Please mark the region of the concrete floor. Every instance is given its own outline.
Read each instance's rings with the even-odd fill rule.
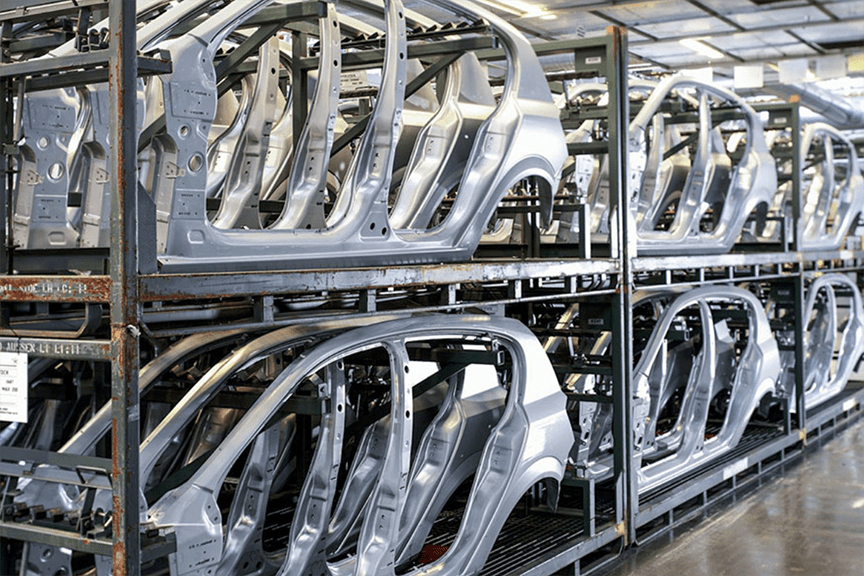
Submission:
[[[690,526],[684,526],[645,545],[628,550],[618,562],[596,574],[616,576],[860,576],[864,573],[864,419],[824,442],[824,446],[808,452],[796,464],[786,467],[785,473],[739,501]]]

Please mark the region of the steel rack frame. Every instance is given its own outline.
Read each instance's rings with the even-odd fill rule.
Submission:
[[[254,318],[248,325],[279,325],[270,309],[275,297],[291,298],[314,293],[357,291],[356,314],[376,314],[384,297],[393,290],[435,285],[441,297],[429,310],[450,310],[473,307],[503,311],[504,306],[602,295],[610,297],[616,322],[616,382],[627,383],[625,324],[629,308],[629,291],[622,288],[622,267],[616,258],[586,260],[558,258],[514,261],[476,260],[466,264],[316,271],[165,275],[140,272],[153,269],[135,225],[139,211],[136,190],[135,93],[127,89],[140,73],[160,73],[171,68],[168,61],[139,57],[134,50],[134,1],[124,0],[110,5],[111,29],[116,31],[105,54],[93,52],[58,62],[49,78],[44,68],[25,62],[0,65],[0,115],[4,116],[2,166],[6,173],[0,192],[7,199],[11,190],[8,157],[18,152],[10,131],[15,94],[23,81],[29,90],[109,80],[113,115],[124,119],[114,127],[111,166],[120,177],[112,198],[112,249],[108,253],[110,273],[79,276],[31,273],[51,268],[53,262],[71,257],[88,269],[104,270],[105,251],[67,251],[45,255],[11,251],[7,239],[2,237],[0,302],[54,302],[110,306],[111,339],[0,336],[0,350],[61,359],[84,359],[110,362],[112,370],[112,458],[87,461],[110,477],[115,513],[111,538],[89,538],[39,525],[2,520],[0,528],[1,537],[63,546],[82,551],[111,555],[116,574],[138,574],[142,559],[171,552],[171,542],[140,540],[137,512],[138,368],[140,341],[146,334],[144,306],[152,303],[216,301],[232,297],[253,298]],[[626,93],[626,37],[616,28],[605,38],[543,45],[538,53],[572,53],[574,58],[583,57],[585,70],[607,77],[615,93]],[[592,517],[576,523],[588,533],[566,544],[551,564],[560,565],[621,538],[626,521],[627,461],[622,448],[616,462],[617,508],[613,525],[596,528]],[[619,100],[609,108],[610,137],[605,149],[613,160],[615,181],[623,183],[627,103]],[[494,43],[482,38],[440,43],[416,56],[454,59],[467,50],[479,50],[483,59],[495,60],[504,56]],[[0,448],[0,461],[7,473],[13,462],[25,461],[30,469],[45,461],[74,469],[82,462],[55,454]],[[51,7],[49,0],[29,0],[23,9],[0,14],[7,21],[44,17],[53,7],[68,15],[87,7],[61,3]],[[300,14],[263,13],[256,18],[261,26],[283,26],[287,20],[317,14],[316,2],[306,2]],[[627,436],[625,393],[615,393],[617,445],[624,446]],[[253,52],[264,38],[261,33],[239,48],[226,66],[240,66],[241,54]],[[315,29],[299,20],[292,25],[295,47],[306,47],[306,34]],[[315,60],[296,58],[295,74],[305,75]],[[622,227],[626,198],[616,187],[614,200],[621,197],[617,225]],[[532,573],[545,573],[551,563],[544,552]],[[367,65],[381,56],[373,51],[356,65]],[[306,110],[298,109],[299,126]]]
[[[171,62],[136,55],[134,0],[109,2],[112,35],[108,49],[60,62],[52,75],[28,62],[3,62],[8,50],[0,50],[0,168],[0,217],[7,221],[12,177],[9,157],[16,153],[12,104],[21,81],[28,89],[109,80],[112,115],[121,119],[112,129],[111,167],[118,178],[112,200],[112,248],[106,273],[104,252],[75,252],[83,267],[103,272],[86,276],[40,274],[65,254],[14,254],[0,226],[0,302],[55,302],[110,306],[111,339],[0,335],[0,350],[61,359],[86,359],[110,362],[113,427],[111,457],[86,462],[111,481],[115,513],[111,537],[88,538],[74,533],[59,533],[45,525],[0,520],[0,537],[59,545],[112,556],[115,574],[138,575],[142,559],[171,553],[171,542],[141,538],[138,520],[138,366],[141,340],[212,329],[214,325],[255,328],[279,326],[320,317],[314,313],[279,315],[276,303],[349,296],[350,305],[336,313],[346,315],[393,313],[388,303],[394,294],[430,292],[423,302],[405,308],[405,312],[479,309],[498,314],[518,314],[521,307],[550,302],[581,302],[602,297],[608,304],[612,342],[614,474],[611,499],[600,494],[594,483],[572,478],[564,489],[582,491],[582,512],[569,517],[530,516],[552,527],[545,532],[529,523],[507,525],[483,574],[541,576],[560,572],[577,575],[616,556],[618,552],[694,517],[715,501],[757,482],[799,453],[811,441],[860,416],[864,389],[851,384],[840,398],[808,412],[803,404],[803,339],[796,338],[797,424],[758,438],[676,486],[640,498],[632,456],[632,329],[633,291],[712,283],[781,282],[793,285],[796,310],[795,334],[802,335],[805,280],[826,270],[864,272],[864,252],[851,250],[810,253],[800,252],[800,181],[794,184],[792,244],[776,251],[748,251],[710,257],[636,257],[630,233],[626,170],[629,110],[626,33],[614,27],[603,37],[536,45],[537,54],[573,54],[575,72],[567,77],[604,76],[609,86],[609,106],[591,112],[606,121],[607,141],[571,146],[570,154],[608,154],[612,223],[608,255],[594,258],[587,236],[577,246],[543,247],[512,258],[476,258],[463,264],[352,269],[172,274],[155,273],[154,253],[139,241],[134,90],[127,90],[140,74],[164,72]],[[264,10],[252,20],[262,28],[222,61],[222,75],[244,71],[244,59],[279,28],[291,29],[295,54],[304,53],[316,28],[307,22],[320,8],[316,1]],[[486,61],[503,57],[491,38],[481,36],[441,41],[407,54],[439,67],[470,50]],[[22,0],[17,10],[0,12],[0,42],[8,37],[11,21],[42,17],[52,9],[69,15],[103,2]],[[170,311],[198,318],[183,308],[215,306],[235,300],[240,311],[236,319],[168,327],[158,319]],[[83,461],[65,461],[56,454],[0,448],[0,473],[16,462],[50,462],[74,468]],[[346,58],[346,66],[373,66],[382,56],[374,47]],[[292,75],[298,87],[315,63],[315,55],[293,59]],[[522,544],[534,538],[532,557],[514,559],[504,540],[514,537]],[[775,106],[770,113],[778,120],[784,113],[798,132],[797,104]],[[307,98],[294,98],[295,130],[302,126]]]
[[[633,545],[641,544],[702,515],[711,506],[759,486],[786,464],[802,454],[810,442],[860,418],[864,401],[864,389],[861,382],[851,381],[840,396],[814,409],[804,406],[804,350],[803,346],[805,289],[807,281],[828,272],[842,272],[856,275],[860,279],[863,261],[861,250],[801,251],[800,240],[803,232],[801,217],[800,115],[798,102],[756,106],[767,114],[766,130],[791,129],[791,144],[779,159],[789,158],[792,164],[792,217],[785,230],[781,230],[781,245],[774,251],[754,251],[748,246],[736,247],[742,251],[712,257],[708,263],[704,258],[685,256],[651,257],[635,257],[632,264],[638,290],[651,290],[712,284],[763,282],[776,286],[788,285],[787,296],[794,309],[795,396],[792,400],[796,407],[794,419],[790,418],[787,407],[786,422],[782,427],[761,430],[755,427],[747,432],[738,447],[718,460],[678,480],[642,495],[637,494],[633,504],[636,512],[633,524],[636,532]]]
[[[90,357],[111,361],[112,441],[111,459],[99,459],[92,463],[108,475],[114,500],[111,536],[92,537],[33,525],[22,525],[7,518],[5,506],[0,536],[64,546],[72,549],[111,555],[116,574],[137,574],[141,560],[141,546],[138,521],[138,369],[139,361],[137,228],[136,101],[134,86],[139,72],[139,62],[135,47],[135,0],[118,0],[109,4],[111,35],[108,49],[59,60],[52,66],[28,62],[0,64],[0,115],[3,119],[0,135],[4,148],[0,169],[9,170],[7,155],[15,152],[9,121],[13,101],[14,77],[20,83],[37,73],[57,72],[56,85],[75,85],[82,74],[91,79],[90,70],[103,69],[110,87],[110,114],[118,120],[112,127],[109,162],[115,177],[111,201],[111,271],[109,277],[85,281],[84,285],[96,287],[97,281],[103,294],[110,293],[111,341],[96,343],[90,342],[78,348],[74,342],[64,343],[36,338],[30,343],[19,342],[16,346],[36,355]],[[8,448],[0,448],[1,457],[25,459],[33,464],[57,459],[57,454],[10,454]],[[63,294],[70,282],[43,278],[43,286],[51,286],[60,290],[45,289],[50,293]],[[11,271],[7,239],[3,236],[2,271],[7,274]],[[9,195],[8,180],[4,178],[0,189],[5,209]],[[24,7],[44,6],[50,3],[42,0],[28,0]],[[4,35],[11,30],[8,21],[2,23]],[[89,289],[81,288],[86,296],[94,296]],[[2,282],[15,285],[9,275]]]

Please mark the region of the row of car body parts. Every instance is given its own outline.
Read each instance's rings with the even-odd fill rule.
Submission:
[[[737,445],[754,411],[765,397],[777,394],[777,383],[780,377],[780,356],[763,305],[752,293],[739,288],[705,287],[688,291],[676,297],[655,295],[635,305],[648,307],[654,326],[635,365],[632,405],[634,428],[632,432],[638,468],[639,491],[644,492],[665,484],[727,453]],[[594,420],[584,422],[580,414],[580,448],[571,455],[578,474],[597,479],[609,478],[612,470],[611,446],[603,438],[609,435],[611,416],[599,408],[588,412]],[[732,327],[729,319],[744,316],[744,325]],[[716,430],[708,430],[709,417],[720,425]]]
[[[856,369],[864,348],[864,310],[861,293],[855,283],[847,276],[834,273],[818,277],[807,286],[806,299],[804,305],[804,405],[808,410],[823,403],[839,394],[845,387],[851,375]],[[794,349],[790,350],[787,345],[780,353],[783,368],[781,388],[791,401],[795,396],[795,364]],[[785,344],[792,342],[792,331],[778,333],[778,337]],[[796,403],[791,402],[792,410]]]
[[[177,549],[167,564],[144,566],[144,570],[167,568],[173,574],[388,574],[401,565],[400,573],[476,574],[480,570],[509,512],[530,486],[544,481],[553,506],[572,440],[563,397],[552,368],[537,339],[517,321],[502,318],[459,316],[425,316],[383,322],[360,328],[357,320],[281,329],[244,343],[239,332],[191,337],[176,344],[142,371],[145,401],[167,373],[209,352],[239,346],[198,380],[146,438],[141,448],[142,508],[151,528],[176,535]],[[474,476],[456,540],[434,565],[416,566],[416,558],[436,517],[453,494]],[[226,387],[241,390],[245,381],[282,355],[286,359],[249,409],[215,428],[203,416],[215,409],[208,404]],[[86,496],[45,481],[52,473],[45,465],[32,480],[20,483],[18,502],[79,510]],[[298,444],[291,399],[308,396],[321,409],[314,425],[314,454],[301,466],[299,452],[313,450]],[[262,549],[262,532],[274,505],[278,506],[286,489],[297,498],[291,526],[275,549]],[[59,569],[71,570],[68,553],[38,544],[28,544],[25,574],[54,574]],[[68,453],[88,452],[106,429],[106,414],[101,412],[61,450]],[[218,438],[208,450],[191,450],[183,460],[176,457],[176,438],[197,438],[196,425]],[[91,505],[110,510],[110,493],[98,492]],[[102,559],[95,565],[99,574],[108,574],[110,560]],[[299,492],[292,492],[287,480],[293,477]],[[352,463],[348,464],[349,445],[355,449]],[[175,478],[189,478],[174,488]],[[226,497],[225,486],[237,486]]]
[[[801,135],[799,152],[801,192],[801,235],[798,246],[804,250],[835,250],[843,247],[843,242],[864,209],[864,182],[855,147],[847,137],[835,128],[825,123],[813,123],[805,126]],[[745,239],[758,242],[779,242],[780,227],[777,222],[757,221]],[[772,211],[781,214],[791,214],[793,185],[790,179],[779,188],[772,204]],[[790,161],[785,170],[790,177],[792,165]]]
[[[659,294],[638,300],[637,311],[655,325],[639,354],[634,402],[634,441],[641,459],[640,492],[667,483],[697,466],[705,465],[735,447],[756,406],[765,395],[788,396],[787,357],[779,357],[760,303],[748,292],[736,288],[697,289],[679,296]],[[208,405],[226,386],[238,391],[257,381],[257,390],[275,378],[282,366],[274,360],[290,350],[290,358],[303,358],[316,352],[319,341],[359,325],[360,321],[338,321],[311,326],[287,328],[245,343],[250,336],[238,330],[190,337],[175,344],[142,370],[145,436],[141,460],[143,501],[159,502],[182,470],[194,469],[219,446],[230,445],[229,431],[246,417],[241,410]],[[476,470],[488,431],[506,410],[503,388],[485,367],[469,366],[461,380],[451,378],[443,399],[414,390],[411,477],[402,506],[395,553],[400,565],[411,561],[446,499]],[[864,345],[860,295],[847,278],[829,274],[811,284],[808,294],[808,373],[828,374],[822,380],[808,379],[806,402],[817,404],[842,388]],[[392,417],[380,412],[371,421],[358,411],[359,402],[348,398],[343,438],[362,419],[362,430],[339,498],[332,496],[322,553],[336,563],[356,551],[369,510],[365,508],[392,453],[384,449],[393,438]],[[275,484],[248,488],[257,504],[244,516],[235,510],[226,517],[225,548],[219,564],[236,572],[239,565],[263,566],[248,573],[272,573],[281,560],[259,548],[267,511],[258,494],[276,491],[297,468],[289,462],[300,450],[290,415],[270,422],[237,481],[244,488],[261,469]],[[611,472],[611,413],[607,404],[582,403],[578,408],[579,443],[569,456],[582,475],[605,479]],[[238,346],[236,350],[208,370],[169,412],[147,394],[168,375],[204,356]],[[19,502],[79,512],[84,496],[38,478],[20,484]],[[69,566],[68,552],[30,543],[27,552],[28,574],[48,574]],[[104,408],[60,450],[67,453],[89,453],[109,427],[109,411]],[[474,321],[430,317],[378,324],[380,341],[386,330],[423,323],[427,329]],[[566,353],[572,356],[601,355],[609,351],[610,337],[606,331]],[[467,331],[455,329],[440,341],[471,355],[482,340],[465,336]],[[582,375],[561,382],[567,390],[584,393],[604,393]],[[412,389],[431,372],[411,362]],[[826,363],[819,343],[830,340],[837,357],[832,370],[830,354]],[[383,378],[368,372],[342,378],[347,383]],[[544,352],[553,353],[565,340],[556,337],[547,341]],[[107,491],[94,498],[94,506],[111,508]],[[575,318],[575,308],[561,316],[558,327],[563,328]],[[851,312],[833,322],[826,319],[825,310]],[[548,356],[532,356],[535,366],[548,365]],[[281,405],[265,390],[261,402]],[[717,430],[707,428],[709,418],[722,421]],[[333,462],[338,449],[331,447],[324,462]],[[731,320],[747,317],[746,323],[733,327]],[[835,305],[841,297],[849,299],[849,307]],[[327,466],[323,465],[314,469],[324,479]],[[420,416],[439,406],[436,417]],[[439,363],[448,352],[437,351]],[[408,360],[418,358],[413,347]],[[311,383],[327,381],[319,375]]]
[[[139,99],[147,125],[164,112],[167,132],[156,136],[142,154],[142,184],[151,193],[156,210],[157,247],[163,269],[232,269],[237,267],[310,267],[457,260],[470,257],[499,199],[515,183],[532,175],[540,181],[550,211],[552,190],[566,154],[558,114],[543,78],[543,71],[528,41],[503,20],[471,4],[440,0],[439,4],[469,18],[483,18],[495,32],[507,55],[507,82],[496,106],[475,57],[466,56],[452,66],[444,86],[439,87],[443,100],[435,113],[418,114],[415,136],[398,145],[405,115],[404,90],[408,79],[405,18],[400,1],[386,2],[386,39],[382,84],[367,126],[341,182],[330,214],[323,213],[340,78],[340,30],[332,4],[320,19],[320,61],[316,87],[301,140],[295,145],[282,214],[264,230],[255,214],[262,189],[268,135],[275,120],[275,46],[264,45],[256,82],[263,95],[238,103],[236,115],[246,120],[224,128],[226,114],[221,114],[219,127],[229,142],[238,132],[234,168],[225,172],[235,174],[233,183],[225,176],[219,209],[211,223],[206,210],[206,196],[213,193],[218,176],[207,164],[212,125],[218,114],[213,57],[230,33],[269,2],[227,5],[183,36],[171,39],[168,32],[139,41],[139,48],[158,48],[171,54],[174,72],[152,79]],[[78,239],[67,217],[66,148],[52,145],[56,158],[35,160],[23,172],[16,187],[16,214],[20,216],[14,237],[20,247],[74,246]],[[82,142],[90,137],[81,130],[75,131],[76,104],[68,93],[64,132]],[[34,199],[51,196],[60,206],[51,218],[32,218]],[[39,148],[40,134],[30,128],[30,115],[21,128],[28,151]],[[458,189],[449,212],[439,222],[432,217],[446,194]],[[24,109],[35,111],[44,99],[57,99],[60,95],[24,95]],[[399,186],[393,209],[388,211],[388,196],[394,183],[394,171],[404,185]],[[188,13],[194,13],[188,3],[211,6],[205,1],[186,0],[166,15],[185,6]],[[68,231],[36,233],[38,223]],[[105,187],[86,195],[100,198],[105,215]],[[56,166],[62,178],[38,173]],[[543,141],[545,146],[527,146],[528,141]],[[158,26],[151,21],[141,31]],[[220,155],[209,149],[210,160]],[[100,183],[111,175],[101,172]]]
[[[222,266],[201,252],[214,249],[227,270],[242,260],[252,267],[263,266],[238,256],[248,245],[269,246],[270,231],[282,230],[288,242],[346,243],[371,250],[370,263],[379,263],[383,250],[369,248],[398,238],[399,250],[423,253],[423,244],[452,246],[455,238],[442,231],[451,216],[435,222],[442,198],[472,180],[463,172],[469,157],[477,158],[476,134],[497,108],[474,56],[466,56],[451,68],[439,108],[430,96],[409,112],[412,100],[377,103],[374,118],[403,116],[403,125],[413,128],[398,136],[396,148],[373,164],[390,164],[390,188],[399,190],[388,214],[380,191],[369,195],[379,200],[354,202],[371,189],[355,185],[355,174],[365,173],[381,189],[379,178],[353,160],[341,184],[333,214],[326,215],[323,207],[333,162],[325,161],[338,119],[339,29],[334,10],[330,17],[336,29],[322,25],[322,63],[332,55],[335,66],[321,66],[309,116],[288,173],[285,168],[291,155],[289,100],[276,89],[275,40],[260,50],[257,80],[245,79],[240,103],[230,91],[219,98],[215,111],[195,108],[201,103],[189,102],[174,111],[162,83],[178,92],[183,74],[148,83],[139,101],[148,125],[162,112],[179,117],[176,137],[158,138],[142,158],[142,177],[157,205],[157,243],[165,264],[197,266],[216,270]],[[772,180],[771,160],[765,149],[760,122],[754,111],[730,91],[678,76],[658,85],[631,125],[630,175],[640,254],[679,252],[683,245],[694,254],[729,250],[746,218],[765,203]],[[94,246],[107,244],[108,174],[104,168],[107,143],[106,86],[81,87],[77,101],[71,93],[60,90],[28,94],[24,97],[22,167],[16,193],[13,235],[20,247]],[[827,150],[815,169],[806,197],[804,246],[815,249],[838,246],[863,202],[854,151],[843,154],[840,163]],[[196,49],[168,36],[177,25],[211,7],[212,2],[188,0],[144,26],[138,36],[140,48],[159,47],[180,52]],[[194,30],[207,43],[204,69],[227,34],[267,2],[238,11],[224,10]],[[608,189],[603,162],[594,162],[586,189],[593,233],[608,233]],[[692,159],[678,129],[658,107],[670,97],[694,108],[699,117]],[[206,166],[206,198],[223,191],[211,224],[185,229],[169,249],[169,229],[174,221],[204,221],[201,196],[196,192],[201,164]],[[221,235],[219,228],[259,228],[258,198],[286,198],[283,213],[260,234]],[[711,116],[716,103],[738,108],[744,120],[734,121],[745,133],[721,143],[720,122]],[[845,139],[827,126],[808,128],[802,149],[811,150],[810,142],[837,143]],[[557,144],[542,155],[551,160],[539,172],[540,198],[546,198]],[[204,156],[177,143],[193,133],[208,137]],[[757,221],[757,239],[772,236],[778,226]],[[572,240],[574,221],[557,227],[558,241]],[[68,193],[78,189],[83,199],[80,211],[68,207]],[[505,225],[483,239],[500,242],[512,235]],[[201,122],[193,132],[182,117],[193,109]],[[401,86],[410,76],[397,61],[395,73],[385,76],[385,84],[405,73]],[[532,61],[516,58],[517,67],[540,70],[532,53]],[[834,177],[835,172],[844,159],[850,164],[846,177]],[[744,145],[743,159],[733,162],[731,147]],[[365,216],[343,226],[347,214],[357,211]],[[375,121],[363,149],[373,149]],[[175,157],[178,153],[189,157],[186,167]],[[584,126],[570,134],[588,137]],[[636,82],[633,89],[645,92],[647,86]],[[47,105],[53,98],[63,104],[57,108]],[[351,22],[355,31],[364,29],[363,23]],[[479,224],[468,226],[473,239]],[[65,46],[54,55],[63,55],[72,48]]]
[[[743,289],[709,287],[690,291],[680,295],[656,293],[640,298],[634,306],[653,328],[634,370],[635,386],[633,399],[634,443],[640,460],[639,491],[645,492],[662,485],[727,453],[737,445],[754,411],[767,412],[765,398],[788,399],[794,413],[795,379],[794,338],[790,328],[771,333],[765,309],[752,293]],[[808,286],[805,307],[805,371],[804,406],[813,408],[842,392],[864,351],[864,313],[860,291],[850,278],[836,273],[819,277]],[[578,439],[570,458],[581,475],[601,479],[611,475],[611,406],[584,401],[569,408],[578,414]],[[595,376],[577,375],[567,385],[567,389],[579,393],[600,393]],[[608,336],[604,333],[582,345],[582,353],[601,354],[608,353]],[[792,317],[783,317],[776,300],[769,300],[766,311],[791,325]],[[730,323],[742,314],[748,318],[745,326]],[[784,344],[781,352],[777,339]]]
[[[684,76],[672,76],[655,86],[637,84],[641,92],[652,90],[629,126],[628,188],[631,199],[631,214],[636,223],[637,250],[640,255],[726,253],[732,248],[749,216],[759,208],[765,213],[777,190],[776,167],[767,146],[762,123],[757,112],[738,95],[721,87]],[[608,170],[603,159],[590,166],[584,161],[573,171],[585,190],[581,194],[590,208],[590,229],[595,238],[608,237],[609,199]],[[661,107],[671,102],[697,116],[690,124],[692,136],[683,137],[683,127],[673,123],[674,116]],[[571,241],[578,235],[578,221],[572,220],[559,225],[556,235],[558,241]],[[592,126],[583,124],[570,139],[590,139]],[[737,131],[725,141],[721,128]]]

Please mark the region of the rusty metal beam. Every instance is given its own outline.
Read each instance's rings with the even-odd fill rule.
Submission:
[[[139,399],[138,378],[139,356],[137,209],[136,81],[137,77],[136,28],[136,0],[115,0],[110,3],[109,20],[109,104],[110,116],[117,121],[112,126],[109,166],[112,178],[110,264],[112,283],[111,312],[111,336],[114,359],[112,363],[112,433],[113,543],[113,576],[133,576],[140,573],[139,494],[138,462],[139,432]]]
[[[178,301],[194,299],[211,299],[246,295],[250,296],[329,291],[343,291],[378,288],[441,285],[474,282],[491,282],[532,278],[566,278],[574,276],[615,273],[619,270],[616,261],[599,259],[589,260],[550,260],[519,262],[475,261],[462,264],[420,265],[346,269],[277,271],[271,272],[167,274],[142,275],[140,280],[141,302]]]
[[[24,302],[33,301],[51,301],[69,303],[109,303],[111,295],[111,276],[37,276],[11,275],[0,278],[0,300]]]

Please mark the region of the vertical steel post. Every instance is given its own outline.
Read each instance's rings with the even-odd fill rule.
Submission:
[[[9,264],[7,240],[7,224],[10,214],[12,183],[12,175],[9,171],[10,167],[9,160],[5,146],[13,144],[12,139],[12,83],[10,78],[2,78],[0,82],[0,147],[4,148],[0,150],[0,220],[3,224],[0,228],[0,274],[9,274]],[[7,45],[7,37],[11,35],[12,27],[10,22],[3,22],[0,26],[0,63],[8,62]],[[8,222],[10,228],[12,222]]]
[[[630,248],[630,224],[627,161],[629,114],[628,81],[628,55],[625,29],[610,27],[607,32],[610,44],[607,50],[606,75],[609,98],[608,122],[609,156],[610,213],[614,221],[610,222],[610,230],[617,230],[616,240],[617,246],[612,247],[620,262],[618,286],[613,302],[613,336],[612,340],[614,388],[613,407],[614,467],[616,481],[616,493],[618,504],[616,508],[616,523],[624,523],[627,543],[635,540],[635,513],[638,507],[637,486],[633,467],[632,376],[632,314],[631,305],[633,281],[630,258],[635,255]]]
[[[109,165],[112,176],[111,203],[111,238],[110,261],[112,284],[111,309],[110,313],[113,357],[112,368],[112,426],[113,558],[114,576],[133,576],[140,573],[139,500],[139,404],[138,381],[139,347],[138,314],[137,180],[136,101],[137,95],[136,0],[112,0],[109,5],[109,74],[110,114],[112,121]]]
[[[801,138],[800,105],[796,102],[790,103],[789,120],[791,126],[792,160],[792,205],[793,229],[793,238],[792,249],[796,252],[800,252],[803,236],[803,223],[801,219],[802,202],[801,173],[802,169]]]
[[[805,284],[803,263],[798,262],[795,274],[794,288],[795,378],[795,395],[793,400],[798,416],[797,428],[806,433],[806,407],[804,403],[804,389],[805,383],[804,364],[805,360],[804,339],[806,329],[804,316],[805,296],[804,292]],[[803,166],[802,157],[805,152],[801,150],[801,136],[800,105],[794,101],[790,106],[790,121],[792,128],[792,199],[793,233],[793,249],[796,253],[800,253],[804,229],[801,215],[803,202],[801,180]]]

